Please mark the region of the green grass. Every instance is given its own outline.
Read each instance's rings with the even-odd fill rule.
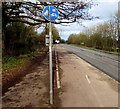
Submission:
[[[25,64],[25,63],[13,57],[5,56],[4,56],[2,60],[3,60],[4,64],[2,66],[3,72],[7,70],[12,71],[11,69],[17,68],[19,65]]]
[[[22,67],[22,65],[28,65],[26,64],[30,61],[32,61],[34,55],[35,56],[40,56],[38,55],[42,54],[42,52],[32,52],[28,54],[22,54],[18,56],[15,57],[11,56],[3,56],[2,59],[2,73],[6,72],[7,71],[12,72],[15,68]],[[42,48],[41,51],[43,51],[47,49],[48,48]]]
[[[25,57],[30,55],[28,54],[22,54],[24,55],[19,55],[19,57]]]
[[[102,50],[97,49],[93,48],[90,48],[93,50],[102,52],[112,54],[116,55],[120,55],[120,53],[118,52],[114,52]]]
[[[114,52],[103,50],[98,49],[90,47],[83,46],[74,44],[68,44],[70,45],[79,47],[84,48],[85,48],[97,51],[107,53],[109,54],[120,55],[120,53],[118,52]]]
[[[3,69],[6,70],[8,70],[12,68],[16,68],[17,66],[10,64],[5,64],[4,66],[3,64]]]

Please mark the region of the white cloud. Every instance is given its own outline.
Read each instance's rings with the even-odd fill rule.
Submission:
[[[92,20],[83,22],[83,25],[87,28],[91,27],[92,26],[97,25],[103,23],[109,19],[95,19],[97,20]]]
[[[69,35],[73,33],[76,34],[80,33],[81,31],[84,27],[82,25],[75,23],[71,24],[69,26],[55,25],[59,32],[61,37],[62,38],[66,40],[68,40],[66,39],[70,36]]]
[[[97,20],[83,21],[82,25],[83,23],[84,26],[81,25],[76,23],[70,24],[69,26],[55,25],[59,32],[61,37],[62,38],[66,40],[67,40],[70,34],[77,34],[81,32],[86,28],[92,27],[92,26],[103,23],[109,19],[95,19]]]
[[[89,10],[90,14],[92,14],[94,16],[98,16],[101,18],[99,19],[88,21],[83,21],[82,24],[87,28],[92,27],[90,26],[96,25],[100,23],[102,23],[107,20],[112,16],[118,11],[118,4],[119,0],[94,0],[97,4],[98,2],[98,5],[93,7]],[[86,29],[80,25],[79,25],[75,23],[74,24],[70,24],[70,26],[66,26],[68,27],[59,25],[55,26],[62,32],[60,34],[62,38],[66,39],[68,38],[70,34],[74,33],[78,34],[79,33],[83,30]]]
[[[75,30],[77,31],[64,31],[60,34],[61,38],[67,40],[70,34],[77,34],[81,32],[79,31]]]
[[[96,3],[99,5],[92,7],[89,11],[89,13],[93,15],[94,16],[98,16],[102,18],[111,17],[113,14],[114,16],[114,13],[118,11],[118,1],[120,0],[96,0]]]
[[[82,21],[82,24],[87,28],[92,27],[90,26],[96,25],[100,23],[102,23],[115,14],[118,10],[118,3],[120,0],[94,0],[95,3],[98,3],[98,5],[93,7],[89,10],[89,13],[93,15],[94,16],[98,16],[101,18],[99,19],[88,21]],[[73,33],[73,34],[77,34],[83,31],[85,28],[79,24],[75,23],[71,24],[68,25],[70,26],[55,25],[59,31],[60,33],[60,35],[63,39],[68,40],[66,39],[70,36],[69,35]],[[42,28],[38,31],[42,31],[43,28]]]
[[[36,32],[41,33],[44,29],[45,27],[42,26],[36,30],[38,31]]]
[[[119,2],[119,0],[95,0],[98,2]]]

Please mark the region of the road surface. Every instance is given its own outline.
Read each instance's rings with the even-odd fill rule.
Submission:
[[[61,107],[118,107],[118,82],[113,79],[107,75],[103,72],[102,72],[88,63],[86,62],[82,59],[74,54],[69,52],[65,49],[59,45],[56,45],[56,50],[58,54],[59,58],[60,80],[61,87],[60,90],[59,97],[61,101]],[[66,45],[62,45],[65,46],[66,48],[68,47],[70,47]],[[115,108],[110,108],[113,109]]]
[[[120,81],[120,78],[118,72],[120,70],[120,66],[118,65],[120,65],[120,61],[117,55],[108,54],[100,52],[98,52],[96,51],[83,48],[72,46],[65,44],[60,45],[65,48],[70,52],[75,54],[80,57],[86,61],[99,69],[115,79]],[[119,76],[119,80],[118,78]]]

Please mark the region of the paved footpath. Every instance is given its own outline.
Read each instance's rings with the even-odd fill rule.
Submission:
[[[61,90],[59,95],[61,102],[61,107],[118,107],[118,82],[114,80],[103,72],[102,72],[96,68],[86,62],[77,56],[68,52],[68,51],[59,45],[56,45],[56,49],[58,53],[59,57],[59,64],[61,76],[60,82],[61,82]]]

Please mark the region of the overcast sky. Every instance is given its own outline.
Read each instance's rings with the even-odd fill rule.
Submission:
[[[67,40],[70,34],[75,33],[73,34],[77,34],[81,32],[86,28],[88,28],[94,25],[97,25],[99,23],[104,23],[102,22],[106,21],[118,11],[118,3],[120,0],[93,0],[99,5],[97,5],[93,7],[89,10],[89,13],[94,16],[98,16],[101,18],[99,19],[88,21],[82,21],[82,23],[84,26],[81,25],[76,23],[70,24],[68,25],[70,26],[66,26],[58,25],[60,24],[55,25],[58,30],[60,34],[60,37],[65,40]],[[39,33],[41,29],[39,29],[38,31]]]
[[[68,39],[69,35],[73,33],[77,34],[81,32],[86,28],[88,28],[99,23],[101,23],[107,20],[112,16],[118,11],[118,3],[120,0],[95,0],[96,3],[98,3],[98,5],[93,7],[89,10],[89,13],[94,16],[99,16],[100,18],[101,19],[97,19],[92,21],[83,21],[82,24],[86,27],[81,26],[81,25],[76,23],[72,24],[68,25],[70,26],[55,25],[59,31],[60,35],[60,37],[66,40]]]

